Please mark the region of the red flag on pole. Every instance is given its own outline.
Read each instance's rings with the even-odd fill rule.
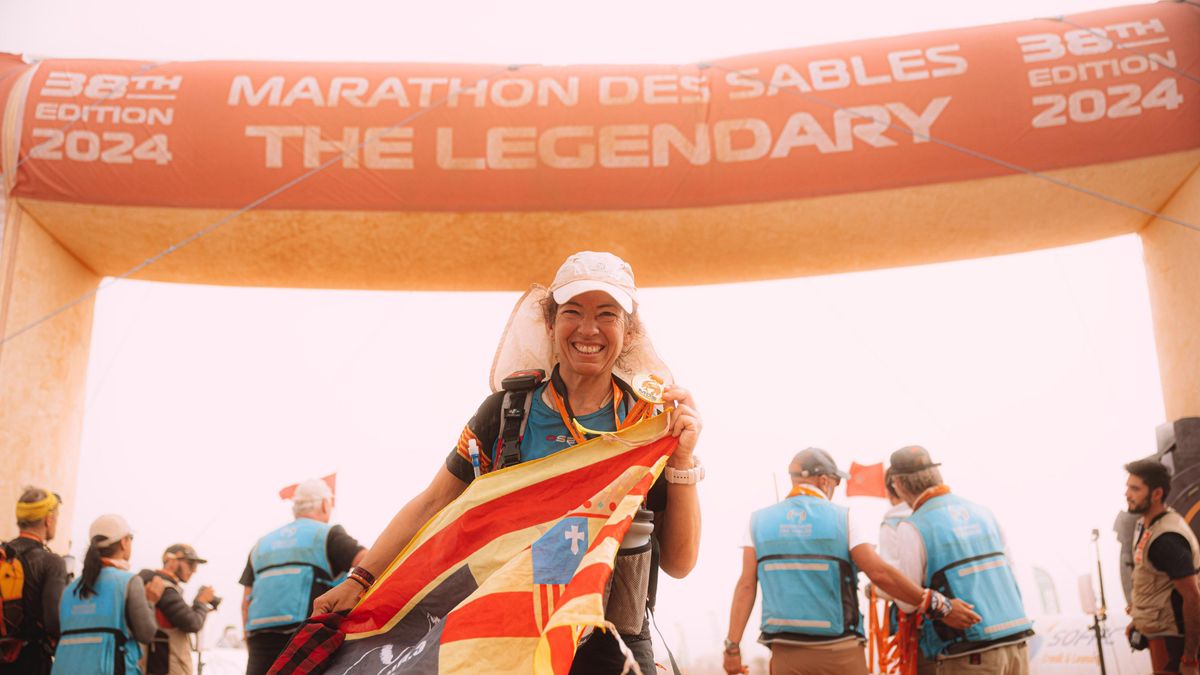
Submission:
[[[292,499],[299,483],[283,487],[279,492],[279,496],[281,500],[288,500]],[[321,479],[328,485],[332,493],[336,495],[336,472],[326,476]]]
[[[850,476],[846,489],[847,497],[858,496],[866,496],[883,498],[887,497],[884,479],[885,472],[883,463],[878,463],[870,465],[861,465],[853,461],[849,470]]]

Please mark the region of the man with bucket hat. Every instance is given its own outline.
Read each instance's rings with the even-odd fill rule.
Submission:
[[[910,580],[936,589],[945,595],[971,603],[982,618],[978,624],[964,630],[936,620],[923,622],[918,632],[910,630],[904,648],[912,659],[918,646],[926,658],[937,661],[937,673],[986,673],[1000,675],[1027,675],[1030,666],[1026,641],[1033,633],[1031,621],[1027,618],[1008,555],[1002,531],[991,510],[951,493],[926,448],[909,445],[892,453],[889,468],[894,489],[912,508],[914,514],[897,526],[897,566]],[[913,613],[914,607],[903,598],[896,598],[902,612]]]
[[[199,556],[191,545],[180,543],[167,547],[162,556],[163,565],[158,571],[145,569],[138,573],[145,583],[157,577],[163,580],[164,590],[154,608],[159,629],[149,647],[146,670],[148,675],[188,675],[192,674],[191,641],[190,635],[198,633],[203,628],[208,612],[215,610],[220,601],[210,586],[201,587],[190,605],[184,600],[182,585],[191,579],[199,565],[208,562]]]
[[[755,601],[757,584],[763,587],[761,634],[759,641],[772,649],[771,672],[777,675],[867,675],[863,630],[857,596],[857,577],[860,570],[891,596],[904,599],[948,624],[966,628],[980,618],[961,600],[950,601],[939,592],[921,588],[879,557],[872,542],[873,529],[854,522],[847,508],[830,502],[836,487],[850,475],[840,470],[829,453],[817,447],[799,451],[788,467],[794,488],[782,502],[753,513],[743,551],[743,571],[734,592],[723,667],[728,674],[743,672],[740,642]]]

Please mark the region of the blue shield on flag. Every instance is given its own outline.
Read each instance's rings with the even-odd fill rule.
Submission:
[[[588,528],[587,519],[582,517],[570,517],[562,520],[532,544],[533,580],[535,584],[557,585],[569,583],[583,558],[588,544]]]

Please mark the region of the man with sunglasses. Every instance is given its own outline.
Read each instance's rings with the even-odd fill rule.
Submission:
[[[849,475],[838,469],[828,451],[810,447],[796,454],[788,468],[794,488],[783,501],[754,513],[743,549],[743,570],[735,591],[730,614],[730,628],[725,643],[724,670],[731,674],[743,672],[740,642],[755,601],[758,584],[763,588],[761,634],[759,641],[771,649],[771,672],[776,675],[867,675],[862,622],[857,599],[858,571],[865,573],[881,590],[919,606],[930,616],[962,629],[980,620],[969,605],[916,585],[895,568],[881,560],[875,549],[872,529],[855,523],[846,507],[830,502],[835,490]]]
[[[202,586],[190,606],[183,598],[182,586],[195,574],[199,565],[208,562],[199,556],[191,545],[181,543],[172,545],[163,552],[163,567],[156,571],[142,570],[139,574],[146,583],[157,577],[163,580],[165,588],[154,608],[159,629],[149,647],[146,670],[149,675],[192,675],[191,634],[198,633],[202,628],[209,611],[215,610],[219,602],[211,586]]]

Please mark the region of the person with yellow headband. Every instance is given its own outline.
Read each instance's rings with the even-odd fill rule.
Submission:
[[[788,467],[794,487],[785,500],[753,513],[743,552],[743,570],[734,592],[724,654],[724,670],[731,675],[744,672],[740,644],[760,584],[763,590],[760,642],[772,650],[770,672],[776,675],[867,675],[863,628],[857,597],[858,572],[864,572],[874,585],[893,596],[919,606],[923,612],[957,628],[966,628],[979,620],[970,605],[914,583],[878,556],[868,529],[854,523],[847,508],[830,502],[837,486],[850,475],[838,469],[830,453],[816,447],[799,451]]]
[[[0,675],[44,675],[50,671],[55,642],[59,635],[58,605],[68,577],[63,557],[52,552],[46,544],[56,535],[61,500],[52,492],[38,487],[25,487],[16,505],[16,519],[20,533],[17,538],[3,544],[3,562],[10,571],[19,567],[23,580],[18,588],[5,589],[4,606],[5,635],[0,641]]]

